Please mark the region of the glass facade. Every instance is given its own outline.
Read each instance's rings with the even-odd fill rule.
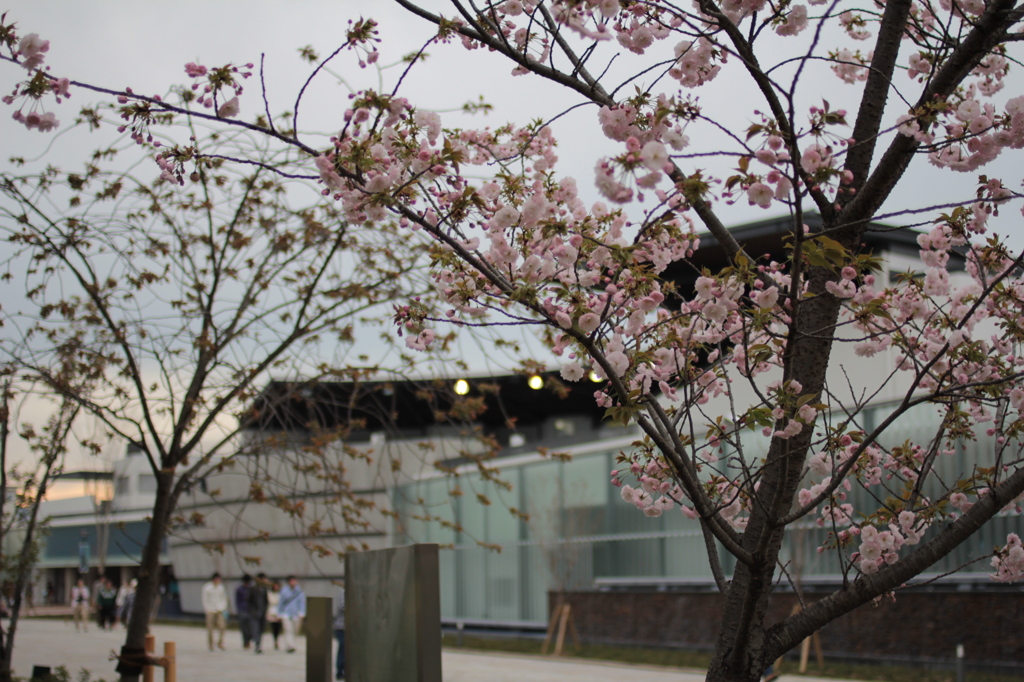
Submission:
[[[669,585],[711,589],[713,582],[699,525],[675,510],[650,519],[622,500],[609,478],[618,454],[629,447],[630,439],[615,439],[576,448],[567,462],[525,456],[496,461],[507,488],[472,473],[422,480],[394,490],[399,542],[435,542],[440,544],[442,615],[447,620],[540,624],[546,622],[548,591],[590,589],[602,585]],[[789,529],[783,554],[788,571],[799,572],[806,580],[838,581],[844,569],[835,552],[817,552],[827,532],[811,518]],[[1019,515],[1005,515],[997,518],[927,573],[942,574],[964,566],[967,576],[983,580],[991,570],[987,562],[967,563],[1005,543],[1006,533],[1024,531]],[[940,481],[955,481],[977,466],[990,466],[995,444],[981,435],[978,440],[958,446],[952,454],[939,456],[934,465]],[[942,419],[934,406],[922,405],[910,411],[888,430],[882,444],[888,448],[909,440],[926,444],[938,431]],[[753,432],[741,443],[748,458],[767,448],[767,439]],[[866,410],[857,421],[867,431],[892,410],[882,407]],[[854,489],[850,495],[855,507],[863,491]],[[724,568],[731,572],[730,556],[722,552]]]
[[[99,555],[98,539],[101,534],[101,530],[96,523],[87,524],[51,527],[47,531],[48,535],[41,559],[47,565],[78,565],[80,553],[80,542],[86,542],[89,547],[89,556],[95,558]],[[134,564],[139,562],[143,547],[148,535],[149,521],[133,521],[122,523],[108,523],[105,531],[108,535],[106,550],[106,560],[110,565]],[[167,542],[165,538],[163,552],[167,553]]]

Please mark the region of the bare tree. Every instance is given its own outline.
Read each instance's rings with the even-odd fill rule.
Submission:
[[[0,388],[0,483],[4,492],[0,504],[0,595],[9,611],[6,632],[0,627],[0,680],[7,682],[13,678],[11,665],[17,628],[26,591],[30,586],[32,573],[45,537],[47,519],[40,517],[40,509],[49,487],[62,471],[74,422],[82,410],[77,401],[65,396],[57,397],[54,411],[44,425],[38,430],[27,422],[17,428],[17,435],[29,445],[29,457],[21,461],[14,457],[9,445],[11,439],[10,422],[18,413],[13,408],[25,394],[19,396],[15,387],[31,386],[30,378],[24,377],[15,384],[16,373],[10,365],[4,367]],[[79,383],[77,387],[81,396],[87,395],[87,388]]]
[[[422,249],[412,242],[395,249],[396,231],[386,226],[363,227],[349,224],[329,205],[293,207],[297,191],[262,166],[288,164],[244,135],[231,138],[208,136],[193,128],[193,159],[216,140],[217,150],[232,148],[258,162],[239,171],[214,159],[196,160],[186,182],[171,172],[149,185],[127,172],[105,169],[101,154],[79,174],[50,170],[35,176],[1,178],[0,188],[7,200],[0,209],[0,226],[13,249],[6,262],[9,274],[25,281],[27,304],[11,312],[9,329],[21,335],[4,352],[66,401],[102,422],[108,435],[136,445],[148,460],[157,484],[148,537],[142,550],[137,593],[119,669],[127,679],[138,675],[148,623],[158,591],[160,549],[167,533],[179,522],[174,510],[183,493],[209,472],[224,467],[239,450],[239,419],[265,382],[275,375],[342,378],[370,371],[387,355],[346,357],[365,318],[386,318],[389,302],[419,288],[415,272]],[[51,368],[57,352],[77,370],[95,380],[87,395]]]

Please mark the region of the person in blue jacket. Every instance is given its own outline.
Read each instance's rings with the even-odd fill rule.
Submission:
[[[295,653],[295,635],[301,626],[301,622],[306,614],[306,595],[299,585],[296,577],[292,575],[287,577],[287,583],[281,590],[278,608],[278,614],[283,624],[286,652]]]

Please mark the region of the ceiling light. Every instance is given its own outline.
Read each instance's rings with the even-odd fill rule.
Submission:
[[[528,386],[536,391],[544,387],[544,381],[542,377],[538,375],[531,375],[528,380]]]
[[[461,395],[465,395],[469,393],[470,387],[469,383],[464,379],[460,379],[455,382],[454,386],[454,390],[456,394]]]

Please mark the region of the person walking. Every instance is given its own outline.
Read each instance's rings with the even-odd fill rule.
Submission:
[[[118,617],[125,628],[127,628],[135,600],[138,580],[133,578],[128,583],[128,589],[123,602],[119,608]]]
[[[127,621],[122,617],[124,610],[124,604],[131,589],[131,581],[125,580],[120,586],[117,591],[115,606],[115,625],[118,621],[127,627]]]
[[[242,638],[243,649],[249,649],[251,644],[252,626],[249,611],[248,599],[252,581],[252,577],[247,574],[243,574],[241,584],[235,589],[235,600],[236,614]]]
[[[287,577],[287,584],[281,589],[278,613],[282,621],[284,631],[285,645],[287,653],[292,653],[296,652],[295,643],[295,636],[306,613],[306,595],[299,585],[296,577],[292,575]]]
[[[343,584],[335,601],[335,612],[333,626],[334,633],[338,646],[336,661],[336,680],[343,680],[345,675],[345,589]]]
[[[268,594],[268,605],[266,619],[269,624],[274,643],[274,650],[279,649],[279,640],[282,630],[282,625],[278,610],[281,586],[279,581],[274,580]]]
[[[104,577],[101,582],[99,589],[96,596],[98,622],[100,629],[112,629],[115,621],[116,608],[117,590],[113,585],[110,580]]]
[[[257,576],[255,582],[249,589],[248,600],[249,615],[252,628],[251,638],[257,655],[262,653],[261,643],[268,607],[268,594],[267,587],[268,581],[265,573],[260,572]]]
[[[26,612],[27,615],[35,615],[34,599],[35,587],[35,582],[28,582],[25,588],[25,592],[24,599],[27,611]]]
[[[79,578],[71,593],[71,603],[76,630],[78,632],[80,624],[83,631],[87,632],[87,625],[89,612],[90,592],[83,578]]]
[[[214,631],[216,630],[218,634],[216,646],[222,650],[226,649],[223,642],[226,625],[226,615],[228,611],[228,598],[220,574],[215,572],[212,576],[210,581],[204,584],[201,595],[202,599],[202,604],[206,619],[206,626],[208,634],[208,644],[210,652],[214,650]]]

